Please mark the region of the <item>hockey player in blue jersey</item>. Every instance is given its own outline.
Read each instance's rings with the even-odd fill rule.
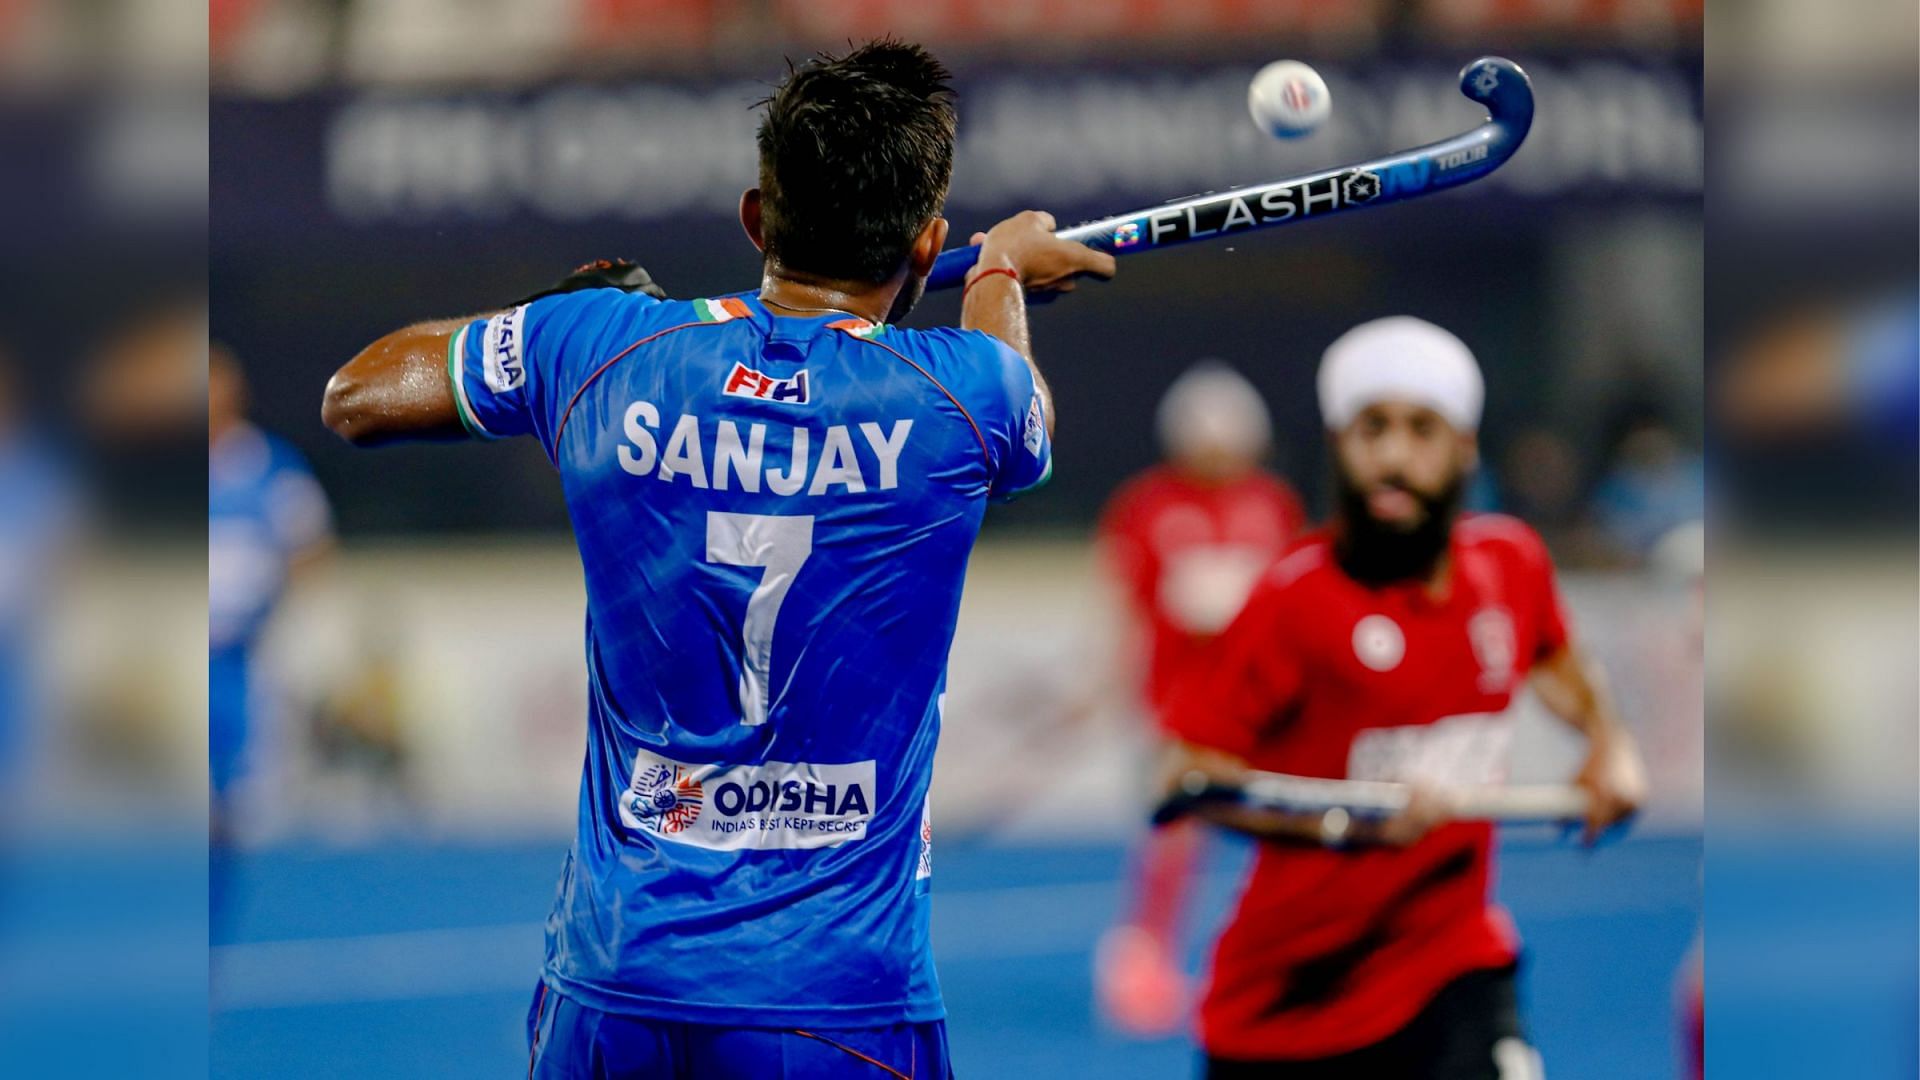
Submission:
[[[258,785],[275,772],[270,759],[285,741],[273,670],[261,662],[261,645],[273,616],[292,587],[323,563],[332,547],[332,515],[326,496],[301,454],[291,444],[247,421],[247,381],[236,357],[216,343],[208,354],[208,592],[209,618],[208,731],[211,802],[210,835],[216,849],[247,837],[270,794]]]
[[[955,119],[945,68],[919,47],[884,40],[797,68],[769,97],[759,131],[760,183],[741,198],[741,220],[764,260],[761,288],[736,296],[671,302],[631,263],[588,266],[550,292],[503,311],[405,328],[378,340],[336,374],[325,395],[325,422],[356,445],[414,438],[533,436],[559,471],[586,576],[589,712],[578,830],[549,920],[545,966],[528,1018],[533,1077],[947,1077],[945,1022],[928,940],[932,839],[927,798],[962,577],[987,502],[1040,485],[1051,471],[1052,400],[1031,356],[1024,296],[1069,290],[1081,275],[1112,276],[1112,257],[1053,237],[1050,216],[1029,210],[975,238],[984,246],[964,292],[961,327],[913,331],[893,325],[916,301],[949,229],[940,215],[951,172]]]

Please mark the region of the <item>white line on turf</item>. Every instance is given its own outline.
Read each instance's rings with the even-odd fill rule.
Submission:
[[[345,937],[283,940],[220,945],[212,950],[212,983],[215,1008],[230,1011],[424,998],[531,989],[540,966],[542,923],[526,922],[455,929],[434,929]],[[1077,954],[1091,949],[1090,932],[1097,932],[1120,893],[1116,882],[1098,881],[934,893],[934,926],[937,957],[957,961]]]
[[[466,928],[441,928],[345,937],[298,939],[221,945],[211,949],[212,996],[216,1009],[228,1011],[422,999],[532,989],[541,961],[543,924],[534,921]],[[934,942],[937,962],[971,962],[1088,954],[1122,894],[1121,882],[1103,880],[934,892]],[[1640,903],[1623,907],[1619,896],[1584,897],[1579,891],[1556,890],[1528,905],[1532,918],[1567,918],[1659,908],[1672,901],[1655,888]],[[1194,883],[1197,894],[1231,887],[1235,871],[1211,871]]]

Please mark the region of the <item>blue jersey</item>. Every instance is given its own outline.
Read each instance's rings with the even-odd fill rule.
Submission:
[[[21,778],[16,772],[29,752],[43,705],[40,655],[54,579],[53,572],[63,545],[74,531],[74,498],[65,466],[53,449],[32,435],[0,429],[0,801],[13,792]]]
[[[777,318],[752,298],[662,302],[610,289],[553,296],[469,325],[453,338],[448,361],[463,420],[476,436],[534,435],[560,472],[586,578],[589,712],[579,829],[548,924],[547,983],[595,1009],[693,1022],[755,1026],[893,1024],[943,1016],[928,940],[931,831],[926,807],[947,665],[967,559],[989,498],[1010,496],[1045,480],[1052,455],[1035,383],[1023,358],[979,331],[889,329],[842,315]]]
[[[244,423],[221,436],[209,449],[208,526],[209,572],[209,746],[212,789],[222,795],[245,772],[249,746],[258,726],[257,705],[262,696],[253,673],[253,651],[286,587],[290,569],[299,554],[327,541],[331,534],[331,514],[324,494],[301,455],[287,442]]]
[[[286,586],[290,566],[301,553],[327,541],[331,534],[331,516],[326,497],[300,453],[284,440],[243,423],[214,442],[209,453],[209,640],[211,652],[246,651],[257,641]]]

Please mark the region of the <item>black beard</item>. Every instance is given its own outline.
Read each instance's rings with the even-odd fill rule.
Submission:
[[[924,294],[927,280],[923,277],[910,276],[896,295],[889,311],[884,320],[887,324],[898,324],[912,311]]]
[[[1395,528],[1375,520],[1368,510],[1365,496],[1336,468],[1337,495],[1340,514],[1340,527],[1335,546],[1336,559],[1343,570],[1356,581],[1376,585],[1429,577],[1447,550],[1463,493],[1465,476],[1457,476],[1444,491],[1432,496],[1408,487],[1402,489],[1419,501],[1425,512],[1419,523],[1409,529]]]

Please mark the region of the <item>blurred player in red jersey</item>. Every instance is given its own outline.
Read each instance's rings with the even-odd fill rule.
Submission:
[[[1197,768],[1229,780],[1248,767],[1323,777],[1400,781],[1416,789],[1408,810],[1381,823],[1216,806],[1207,818],[1263,839],[1236,911],[1218,944],[1199,1022],[1209,1077],[1530,1080],[1541,1075],[1538,1055],[1525,1043],[1515,994],[1516,933],[1491,896],[1493,827],[1449,818],[1447,789],[1505,782],[1511,697],[1529,683],[1550,710],[1586,735],[1590,749],[1576,781],[1592,795],[1589,840],[1633,811],[1644,796],[1644,771],[1635,744],[1616,719],[1596,670],[1570,638],[1546,548],[1532,530],[1511,517],[1457,514],[1462,488],[1475,465],[1483,389],[1477,363],[1457,337],[1421,320],[1399,317],[1358,326],[1328,348],[1319,375],[1319,397],[1335,460],[1336,510],[1329,531],[1307,538],[1269,571],[1221,642],[1216,663],[1177,691],[1166,718],[1180,739],[1169,757],[1169,780]]]
[[[1256,580],[1303,531],[1301,502],[1287,482],[1260,466],[1272,443],[1268,409],[1251,383],[1223,364],[1207,360],[1176,379],[1162,400],[1156,422],[1165,461],[1130,480],[1111,500],[1098,527],[1106,568],[1125,601],[1129,627],[1119,677],[1161,734],[1168,689],[1199,662],[1243,606]],[[1097,981],[1103,1011],[1121,1029],[1144,1035],[1162,1035],[1177,1029],[1188,1013],[1187,988],[1179,957],[1180,915],[1204,834],[1195,822],[1150,833],[1134,865],[1134,894],[1124,922],[1107,933],[1098,952]]]

